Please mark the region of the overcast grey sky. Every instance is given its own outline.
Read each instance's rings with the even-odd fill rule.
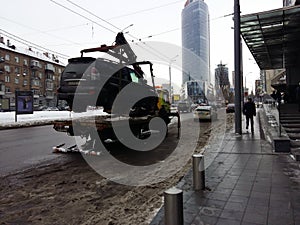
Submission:
[[[95,0],[28,0],[24,1],[16,0],[9,0],[2,4],[0,19],[1,24],[0,29],[0,34],[5,35],[3,30],[29,41],[66,55],[70,57],[79,56],[80,50],[84,48],[93,47],[103,44],[112,44],[119,29],[123,29],[132,23],[134,25],[125,30],[130,32],[126,36],[128,41],[137,38],[146,41],[157,41],[166,42],[181,46],[181,12],[184,6],[185,0],[181,1],[171,0],[132,0],[128,1],[116,0],[111,1]],[[211,73],[220,61],[228,65],[231,77],[231,72],[234,68],[233,33],[233,23],[232,16],[222,17],[226,15],[233,13],[234,0],[204,0],[209,6],[211,35]],[[240,0],[241,10],[242,14],[258,12],[282,7],[282,0]],[[251,56],[246,48],[244,51],[244,74],[248,74],[247,83],[251,84],[252,80],[257,79],[259,75],[259,71],[253,60],[248,60]],[[97,16],[97,17],[91,15],[70,3],[74,3],[91,12]],[[83,15],[80,16],[66,9],[67,8]],[[102,19],[108,20],[109,24],[104,22]]]

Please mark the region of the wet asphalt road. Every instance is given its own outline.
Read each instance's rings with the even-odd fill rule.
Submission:
[[[65,143],[69,146],[75,143],[74,137],[67,136],[65,133],[56,132],[52,127],[52,125],[48,126],[43,126],[24,128],[12,129],[4,130],[0,130],[0,176],[6,175],[14,172],[18,170],[22,170],[33,166],[39,163],[44,162],[48,160],[52,160],[66,158],[61,155],[53,154],[52,151],[52,147],[56,145],[61,143]]]
[[[55,162],[60,161],[65,162],[71,157],[67,154],[56,154],[52,153],[52,147],[65,142],[67,147],[76,144],[74,137],[70,137],[65,133],[55,131],[52,125],[47,126],[41,126],[25,128],[12,129],[4,130],[0,130],[0,176],[3,176],[36,166],[36,165],[48,162]],[[177,130],[175,125],[172,130],[172,136],[168,138],[166,145],[168,146],[171,142],[176,145]],[[184,121],[192,117],[192,113],[183,113],[180,120]],[[157,158],[163,157],[158,154],[156,154]],[[138,156],[137,160],[142,160]]]

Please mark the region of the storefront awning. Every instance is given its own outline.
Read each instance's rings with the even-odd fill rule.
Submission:
[[[300,5],[296,6],[288,7],[263,12],[245,15],[241,16],[241,34],[245,42],[261,70],[274,69],[278,69],[296,65],[297,61],[299,62],[298,57],[300,57]]]

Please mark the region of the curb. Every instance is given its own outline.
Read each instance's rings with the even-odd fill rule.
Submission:
[[[0,125],[0,130],[13,129],[21,128],[25,128],[39,126],[53,125],[53,124],[55,120],[52,120],[48,121],[39,121],[29,122],[31,123],[27,122],[23,122],[15,124]]]

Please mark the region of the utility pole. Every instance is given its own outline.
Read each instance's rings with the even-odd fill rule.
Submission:
[[[179,56],[177,53],[177,55],[170,59],[169,64],[169,100],[171,104],[172,102],[172,89],[171,74],[171,64],[177,60],[175,59]]]
[[[241,51],[240,40],[241,42],[240,33],[240,7],[239,0],[234,0],[234,48],[235,76],[235,133],[242,135],[242,124],[241,105]]]

